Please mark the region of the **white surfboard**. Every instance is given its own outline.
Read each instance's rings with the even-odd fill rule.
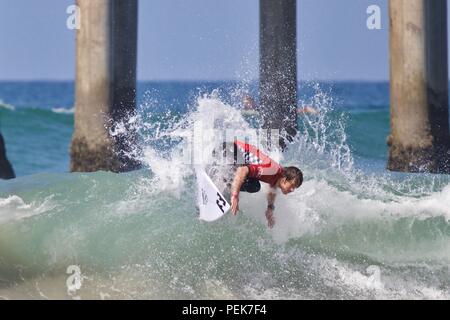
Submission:
[[[230,208],[229,204],[207,174],[204,169],[200,167],[195,167],[198,189],[198,197],[197,201],[200,213],[199,214],[199,219],[210,222],[214,221],[220,218],[228,212]]]

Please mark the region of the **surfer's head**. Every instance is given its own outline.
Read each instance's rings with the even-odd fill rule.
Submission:
[[[251,110],[255,108],[255,102],[251,96],[249,95],[245,95],[242,100],[243,104],[245,110]]]
[[[279,179],[278,185],[281,190],[283,194],[288,194],[292,192],[297,188],[300,187],[303,181],[303,175],[301,171],[301,170],[296,167],[286,167],[288,168],[284,168],[283,176]]]

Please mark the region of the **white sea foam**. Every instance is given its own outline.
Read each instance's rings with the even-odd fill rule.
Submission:
[[[4,102],[4,101],[0,99],[0,108],[8,109],[9,110],[13,111],[15,110],[15,106]]]
[[[12,195],[5,198],[0,198],[0,225],[8,222],[21,220],[27,218],[44,213],[53,209],[57,206],[52,200],[53,196],[49,196],[44,199],[41,203],[32,202],[27,204],[23,199],[16,195]]]
[[[299,190],[287,196],[279,194],[277,204],[277,223],[274,232],[278,240],[282,241],[304,235],[320,232],[324,226],[338,226],[352,221],[397,220],[406,217],[422,220],[433,217],[443,216],[450,221],[450,186],[440,191],[417,197],[390,193],[383,189],[385,184],[390,184],[393,188],[400,187],[383,178],[367,176],[353,168],[353,161],[350,149],[346,142],[345,123],[343,119],[334,124],[329,123],[327,113],[332,102],[319,89],[313,101],[319,113],[303,120],[313,133],[300,135],[295,144],[290,147],[282,160],[287,163],[303,168],[306,164],[305,181]],[[185,179],[193,173],[191,164],[187,163],[184,152],[191,147],[186,143],[192,135],[195,126],[200,126],[204,133],[214,129],[235,129],[235,134],[245,136],[252,129],[237,109],[221,101],[220,96],[216,90],[211,94],[198,98],[196,109],[181,120],[169,124],[166,129],[161,129],[161,123],[146,123],[141,117],[132,117],[126,125],[120,124],[111,131],[112,135],[126,134],[127,128],[140,129],[152,129],[153,134],[144,136],[144,147],[139,159],[149,167],[155,175],[159,190],[176,192],[185,188]],[[255,195],[242,194],[241,209],[248,214],[264,221],[265,201],[265,183],[262,192]],[[194,151],[199,148],[205,162],[212,161],[211,155],[218,142],[215,137],[201,136],[199,142],[194,139]],[[149,143],[161,138],[181,139],[185,140],[165,154]],[[344,188],[335,185],[340,182]]]
[[[313,236],[328,230],[336,230],[345,225],[363,225],[377,223],[385,224],[387,228],[403,218],[408,218],[412,223],[435,217],[444,217],[448,224],[450,217],[450,186],[445,187],[442,191],[419,198],[415,198],[404,196],[398,196],[394,201],[390,200],[386,201],[374,199],[364,199],[348,191],[342,191],[324,181],[306,180],[299,190],[286,196],[280,193],[277,196],[275,216],[276,223],[272,233],[276,241],[281,243],[304,236]],[[265,193],[266,189],[265,185],[259,194],[242,194],[240,204],[242,211],[265,224],[264,213],[266,208]]]
[[[70,108],[65,108],[59,107],[61,108],[54,108],[53,107],[52,112],[60,114],[74,114],[75,110],[75,108],[74,107]]]
[[[393,273],[382,266],[373,265],[367,266],[365,270],[356,270],[351,266],[335,259],[320,258],[314,262],[315,266],[320,272],[323,277],[326,284],[335,288],[340,288],[348,292],[352,292],[354,298],[393,299],[449,299],[450,293],[444,289],[421,283],[416,279],[412,279],[405,274],[404,279],[401,274]]]

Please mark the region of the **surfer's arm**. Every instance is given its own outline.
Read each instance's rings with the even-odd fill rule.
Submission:
[[[271,188],[268,193],[267,196],[268,207],[273,207],[275,202],[276,194],[276,190]]]
[[[235,174],[232,186],[232,192],[233,196],[234,194],[238,195],[243,183],[247,176],[249,171],[249,168],[246,166],[240,166],[242,167],[238,167]]]
[[[237,168],[233,182],[231,192],[232,190],[231,203],[231,209],[233,214],[235,215],[239,209],[238,205],[239,199],[239,192],[244,181],[248,174],[249,170],[250,169],[246,166],[242,166]]]
[[[266,213],[265,213],[268,224],[268,227],[271,228],[274,226],[275,222],[273,215],[274,211],[274,206],[276,195],[276,190],[272,189],[270,189],[267,195],[267,200],[268,204],[267,208]]]

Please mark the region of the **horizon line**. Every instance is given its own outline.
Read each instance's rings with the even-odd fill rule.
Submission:
[[[259,79],[246,80],[236,79],[138,79],[136,83],[143,82],[158,82],[165,83],[174,82],[183,82],[187,83],[200,82],[208,83],[217,82],[240,82],[249,83],[258,82]],[[352,79],[298,79],[298,82],[366,82],[364,83],[373,82],[389,82],[391,79]],[[0,82],[36,82],[75,82],[75,79],[0,79]]]

